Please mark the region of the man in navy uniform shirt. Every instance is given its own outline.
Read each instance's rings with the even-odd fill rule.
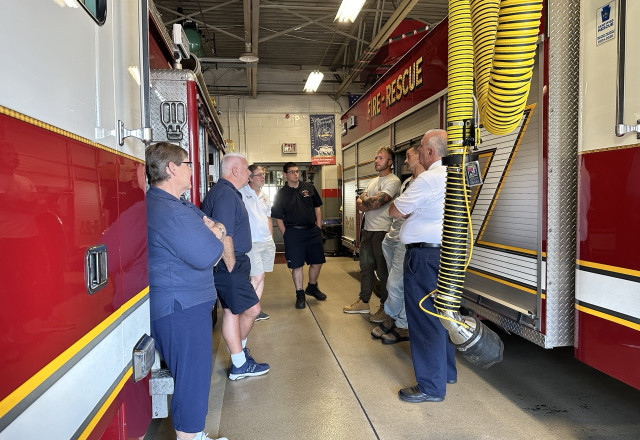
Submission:
[[[277,192],[271,214],[284,238],[285,250],[285,256],[288,266],[292,271],[293,280],[296,291],[296,300],[295,307],[301,309],[305,307],[305,293],[321,301],[326,300],[326,295],[318,289],[317,281],[322,265],[325,261],[321,230],[321,209],[322,201],[315,188],[311,183],[299,181],[299,168],[294,162],[288,162],[283,167],[283,171],[286,177],[286,184]],[[309,264],[309,283],[306,290],[302,290],[303,282],[303,267],[305,263]]]
[[[245,156],[239,153],[228,153],[223,158],[221,164],[221,177],[208,193],[202,204],[202,210],[212,218],[216,218],[225,226],[227,234],[223,241],[224,247],[222,259],[214,268],[215,283],[223,310],[222,335],[231,355],[232,364],[229,377],[232,381],[246,377],[263,375],[269,371],[269,365],[265,363],[256,363],[246,347],[247,338],[260,309],[259,299],[250,281],[250,261],[247,255],[252,245],[249,218],[239,190],[247,183],[250,173]]]

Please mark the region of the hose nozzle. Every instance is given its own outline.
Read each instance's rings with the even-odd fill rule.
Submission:
[[[451,340],[456,349],[461,352],[466,359],[475,365],[485,369],[502,360],[503,356],[504,345],[499,336],[480,321],[472,317],[463,316],[456,312],[439,310],[439,314],[444,318],[439,319],[448,332]]]

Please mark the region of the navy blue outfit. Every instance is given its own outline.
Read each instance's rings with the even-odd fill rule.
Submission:
[[[236,262],[230,273],[222,259],[214,268],[216,284],[222,306],[237,315],[252,307],[260,301],[250,281],[250,260],[246,254],[252,249],[252,240],[248,213],[242,199],[242,195],[227,179],[220,179],[217,183],[210,189],[202,203],[202,210],[211,217],[219,220],[225,227],[228,236],[232,237]]]
[[[211,311],[216,299],[216,291],[212,274],[212,268],[222,255],[223,245],[203,222],[204,213],[188,201],[182,200],[152,185],[146,195],[147,211],[150,306],[151,310],[151,333],[158,349],[170,370],[175,382],[174,392],[171,403],[171,410],[174,429],[185,432],[201,432],[204,428],[208,405],[208,398],[212,365],[212,329]]]
[[[405,304],[414,306],[406,306],[406,313],[410,335],[410,344],[413,364],[418,387],[422,392],[434,397],[444,397],[446,392],[446,382],[457,379],[457,372],[455,360],[455,349],[449,340],[448,333],[437,317],[425,313],[417,306],[423,297],[436,288],[440,257],[440,248],[420,248],[414,247],[406,251],[404,262],[404,286]],[[422,303],[425,308],[431,312],[436,313],[433,297],[429,297]],[[447,352],[445,357],[438,354]]]
[[[272,217],[283,221],[285,228],[285,232],[283,236],[285,247],[285,257],[289,268],[295,269],[303,266],[305,262],[309,264],[323,264],[326,260],[324,254],[321,229],[317,225],[317,220],[315,208],[322,205],[322,201],[315,188],[311,183],[299,182],[297,188],[290,187],[287,183],[277,192],[271,212]]]

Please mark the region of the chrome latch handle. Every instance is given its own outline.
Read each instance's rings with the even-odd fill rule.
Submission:
[[[635,131],[637,134],[637,138],[640,139],[640,118],[637,122],[636,126],[631,125],[619,124],[616,125],[616,131],[615,133],[617,137],[621,137],[627,134]]]
[[[144,127],[134,130],[126,129],[122,120],[118,120],[118,126],[117,133],[118,143],[120,146],[124,145],[124,140],[128,137],[135,137],[139,139],[147,145],[151,142],[152,138],[152,129],[149,127]]]
[[[92,295],[101,289],[105,287],[108,281],[108,270],[107,249],[106,245],[98,245],[87,249],[85,257],[85,275],[87,292]]]

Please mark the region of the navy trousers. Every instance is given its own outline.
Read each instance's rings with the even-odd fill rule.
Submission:
[[[171,400],[171,414],[175,430],[190,433],[197,433],[204,429],[207,412],[212,369],[212,319],[211,312],[215,302],[208,302],[184,309],[176,302],[174,313],[160,318],[151,322],[151,330],[158,349],[166,363],[174,379],[174,393]]]
[[[421,299],[436,288],[440,254],[440,248],[413,248],[406,251],[404,263],[404,289],[406,313],[410,335],[410,344],[415,375],[421,391],[431,396],[438,397],[444,397],[446,393],[446,380],[458,379],[455,361],[455,349],[449,340],[448,333],[437,318],[422,311],[419,306]],[[424,308],[435,313],[434,302],[432,296],[422,303]]]

